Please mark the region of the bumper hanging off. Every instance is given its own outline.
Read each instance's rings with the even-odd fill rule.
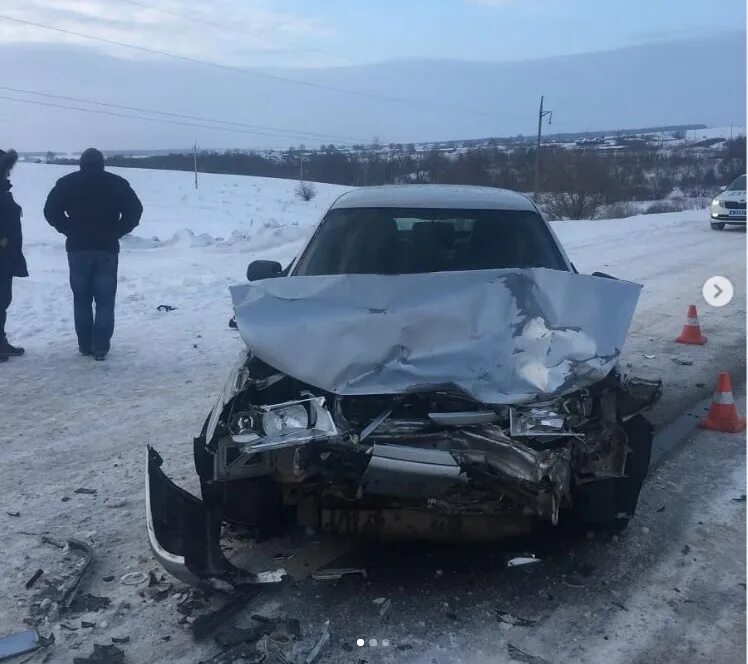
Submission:
[[[221,590],[230,590],[239,586],[280,582],[285,574],[283,569],[254,573],[237,568],[226,559],[220,547],[220,538],[222,518],[218,510],[209,508],[203,502],[179,487],[166,476],[161,468],[163,461],[161,456],[149,445],[147,449],[145,490],[146,494],[146,519],[149,544],[157,560],[170,574],[189,585],[210,587]]]

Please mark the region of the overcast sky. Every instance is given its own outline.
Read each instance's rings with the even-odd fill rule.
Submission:
[[[195,139],[214,147],[276,146],[299,142],[295,136],[240,141],[225,132],[199,132],[135,120],[39,105],[41,101],[59,105],[83,104],[80,99],[187,114],[204,116],[331,135],[344,133],[365,140],[375,136],[399,142],[531,133],[539,95],[559,88],[549,100],[558,130],[604,129],[682,122],[744,123],[745,65],[736,37],[745,41],[745,0],[419,0],[46,0],[1,0],[0,5],[0,51],[6,64],[0,86],[20,88],[27,92],[0,90],[0,141],[25,149],[60,149],[106,139],[109,148],[183,147]],[[587,78],[601,74],[596,69],[597,56],[589,56],[576,67],[501,67],[498,63],[508,63],[618,50],[623,55],[607,64],[609,74],[628,79],[619,100],[597,83],[609,107],[593,113],[596,103]],[[410,106],[361,97],[357,106],[346,95],[233,73],[184,60],[192,58],[239,68],[284,68],[282,76],[387,96],[422,100]],[[439,64],[361,67],[406,58],[475,61],[496,64],[463,69]],[[680,50],[646,51],[647,46],[708,39],[693,52]],[[734,76],[724,80],[719,103],[703,108],[713,93],[711,87],[722,68]],[[641,47],[630,72],[625,70],[630,47]],[[30,96],[28,91],[75,97],[78,101]],[[137,48],[172,53],[183,61],[145,52]],[[679,104],[669,102],[669,87],[678,87]],[[641,62],[642,53],[652,53],[658,60]],[[635,81],[647,79],[638,91],[629,90]],[[724,97],[725,85],[738,101]],[[730,48],[721,52],[721,41],[730,42]],[[500,87],[489,97],[486,89]]]
[[[745,23],[745,0],[444,0],[206,0],[198,3],[185,0],[4,0],[0,5],[1,14],[106,38],[240,65],[321,66],[369,63],[400,57],[438,57],[496,61],[517,60],[610,49],[661,40],[702,36],[741,28]],[[80,43],[91,49],[104,49],[123,56],[123,50],[0,19],[0,42],[23,42]],[[184,14],[196,20],[191,21],[174,14]]]

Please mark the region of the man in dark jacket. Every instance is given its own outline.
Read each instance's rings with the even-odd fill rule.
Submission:
[[[118,263],[119,239],[130,232],[138,225],[143,209],[138,197],[125,179],[105,171],[103,153],[90,147],[80,156],[80,169],[59,179],[49,195],[44,208],[44,214],[49,224],[65,236],[70,272],[70,284],[73,292],[75,328],[80,352],[85,355],[93,354],[96,360],[103,360],[109,350],[114,327],[114,314]],[[92,309],[93,301],[96,305],[95,317]]]
[[[13,150],[6,152],[0,149],[0,362],[6,362],[10,356],[21,356],[25,349],[12,346],[8,341],[5,333],[6,311],[12,301],[12,277],[27,277],[28,273],[25,259],[22,252],[21,208],[14,200],[10,190],[12,186],[9,180],[10,173],[17,160],[17,153]]]

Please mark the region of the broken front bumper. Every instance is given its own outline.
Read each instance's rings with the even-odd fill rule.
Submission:
[[[207,507],[204,503],[172,482],[162,471],[162,457],[149,445],[147,449],[145,490],[146,496],[146,520],[149,543],[157,560],[171,575],[190,585],[206,585],[218,590],[227,590],[243,585],[280,582],[285,574],[283,569],[258,573],[251,573],[233,566],[225,557],[220,547],[221,521],[220,513]]]

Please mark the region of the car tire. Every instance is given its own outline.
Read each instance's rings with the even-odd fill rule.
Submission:
[[[724,230],[725,226],[725,222],[710,222],[711,229],[714,230]]]

